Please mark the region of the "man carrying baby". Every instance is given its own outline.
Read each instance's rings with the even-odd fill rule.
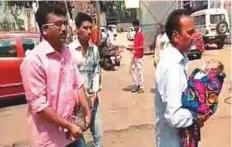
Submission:
[[[179,128],[189,127],[193,122],[193,117],[191,113],[188,109],[182,108],[181,98],[183,93],[187,87],[187,70],[188,60],[186,54],[190,46],[194,32],[194,22],[187,11],[181,9],[179,10],[174,10],[169,16],[166,23],[166,33],[170,41],[170,43],[168,47],[164,49],[156,70],[156,75],[155,79],[156,83],[155,109],[156,115],[156,147],[180,147],[180,143]]]

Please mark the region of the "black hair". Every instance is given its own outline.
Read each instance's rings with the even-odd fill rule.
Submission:
[[[140,24],[138,19],[137,19],[133,21],[132,20],[132,25],[135,26],[139,26]]]
[[[93,21],[92,17],[86,13],[79,12],[75,19],[75,23],[76,27],[78,27],[79,28],[82,24],[84,21],[88,21],[92,23]]]
[[[181,17],[186,16],[190,16],[189,10],[188,12],[186,9],[177,9],[173,11],[168,17],[165,28],[167,36],[168,36],[169,40],[171,40],[173,33],[174,29],[175,30],[178,32],[182,31],[181,30],[180,25],[180,21]]]
[[[46,24],[48,20],[47,21],[47,16],[52,13],[58,16],[66,16],[66,12],[64,8],[61,4],[61,3],[56,4],[52,3],[45,3],[47,4],[43,4],[39,5],[39,7],[35,15],[36,21],[38,24],[40,30],[42,33],[42,28],[44,24]]]

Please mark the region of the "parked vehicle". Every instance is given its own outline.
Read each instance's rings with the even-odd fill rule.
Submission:
[[[201,59],[202,54],[204,51],[205,46],[204,43],[202,35],[199,33],[195,33],[194,35],[193,33],[192,39],[193,37],[192,43],[190,47],[190,49],[188,53],[187,54],[189,60]]]
[[[114,37],[116,38],[117,36],[117,26],[113,24],[107,26],[109,27],[107,28],[111,27],[113,32]]]
[[[0,34],[0,74],[1,72],[0,81],[0,100],[5,99],[11,98],[16,96],[20,96],[24,95],[24,89],[22,83],[20,72],[20,66],[22,61],[23,61],[25,54],[26,51],[31,50],[40,42],[40,35],[38,34],[26,33],[3,33],[5,34]]]
[[[135,36],[135,32],[136,33],[134,29],[134,27],[130,27],[128,33],[127,34],[127,38],[129,41],[133,41]]]
[[[116,66],[120,66],[121,57],[120,55],[118,46],[109,46],[107,45],[107,41],[103,42],[100,46],[99,44],[100,60],[100,64],[102,68],[108,71],[112,70],[116,70]]]
[[[230,32],[229,33],[230,28],[228,12],[226,9],[220,9],[216,8],[218,9],[206,9],[195,12],[191,15],[195,20],[196,26],[196,31],[201,33],[203,35],[203,39],[205,44],[209,44],[213,43],[217,44],[217,45],[219,49],[223,48],[226,38],[229,36]]]

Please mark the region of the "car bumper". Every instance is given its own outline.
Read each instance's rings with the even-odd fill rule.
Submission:
[[[228,35],[220,35],[216,36],[204,36],[203,39],[204,40],[209,43],[212,43],[221,41],[222,39],[226,39]]]

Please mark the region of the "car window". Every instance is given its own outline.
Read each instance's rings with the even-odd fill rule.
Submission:
[[[116,29],[116,26],[112,25],[112,27],[111,25],[112,29]]]
[[[197,25],[205,25],[206,23],[205,19],[205,15],[201,15],[199,16],[195,16],[194,18],[196,26]]]
[[[35,46],[39,44],[40,41],[39,38],[22,38],[22,40],[24,51],[25,52],[28,50],[32,50]]]
[[[222,20],[225,20],[225,15],[223,14],[218,14],[216,15],[210,15],[210,22],[211,24],[215,24]]]
[[[17,57],[17,52],[16,41],[13,39],[0,39],[0,57]]]

